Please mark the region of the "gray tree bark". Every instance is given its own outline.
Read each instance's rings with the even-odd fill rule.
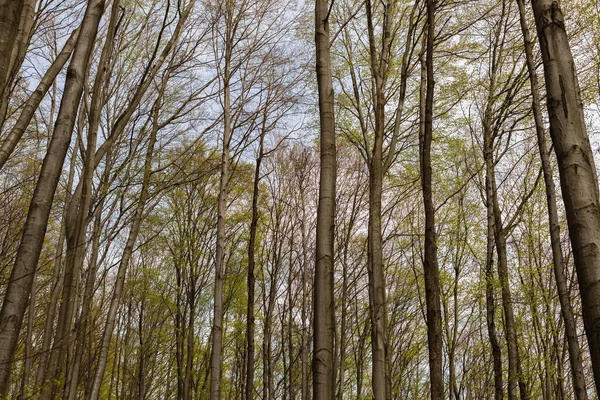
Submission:
[[[560,180],[571,242],[582,302],[583,319],[588,342],[596,387],[596,392],[600,395],[600,205],[597,173],[587,131],[574,62],[565,28],[564,17],[557,0],[533,0],[532,4],[542,56],[547,94],[547,106],[550,124],[550,133],[558,163]]]
[[[231,55],[233,37],[232,39],[229,34],[226,39],[225,64],[223,79],[223,103],[224,121],[223,144],[220,167],[220,179],[217,212],[217,231],[215,265],[214,300],[212,335],[212,343],[210,369],[210,400],[220,400],[221,390],[221,374],[223,323],[223,287],[224,279],[223,272],[225,260],[225,225],[230,159],[230,144],[232,133],[231,102],[230,73]]]
[[[382,209],[383,171],[384,173],[383,144],[385,132],[385,112],[386,100],[385,92],[390,62],[390,50],[392,34],[391,21],[392,10],[395,4],[392,0],[384,4],[381,48],[378,54],[374,31],[373,7],[370,0],[365,1],[369,41],[370,59],[374,116],[375,125],[373,146],[369,155],[369,205],[367,262],[369,281],[369,299],[371,322],[372,372],[372,385],[373,395],[376,400],[388,400],[390,395],[390,383],[388,367],[386,294],[385,293],[385,278],[383,268],[383,247],[381,213]]]
[[[560,238],[560,226],[558,217],[556,191],[552,171],[552,167],[547,147],[541,108],[541,97],[539,91],[531,40],[526,18],[524,0],[517,0],[520,14],[520,22],[523,36],[532,97],[532,109],[536,130],[546,192],[554,272],[561,308],[568,348],[575,398],[579,400],[588,400],[588,395],[586,390],[585,377],[582,364],[581,354],[573,311],[569,297],[569,292],[565,272],[565,267]]]
[[[317,214],[316,257],[314,285],[313,382],[313,399],[318,400],[330,400],[334,399],[335,375],[333,355],[334,351],[334,224],[336,201],[336,174],[337,170],[334,107],[334,97],[331,66],[329,27],[329,16],[330,5],[328,0],[315,0],[315,9],[316,72],[317,76],[320,128],[320,150],[321,160],[320,164],[319,197]]]

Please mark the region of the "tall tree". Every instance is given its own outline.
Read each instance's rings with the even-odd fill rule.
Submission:
[[[386,400],[390,398],[390,387],[388,365],[387,330],[387,319],[384,270],[383,265],[382,210],[382,200],[384,165],[383,152],[383,144],[386,126],[385,119],[386,93],[385,89],[390,70],[392,33],[391,21],[395,6],[395,1],[388,1],[384,3],[381,45],[379,51],[376,43],[373,13],[373,6],[371,0],[366,0],[365,4],[366,10],[370,57],[370,65],[373,84],[374,135],[373,144],[368,156],[369,176],[369,210],[368,233],[368,262],[370,313],[371,317],[372,379],[373,396],[377,400]]]
[[[432,400],[440,400],[444,397],[443,374],[442,333],[442,325],[439,272],[435,218],[435,208],[433,202],[432,177],[431,148],[433,137],[434,78],[433,54],[434,50],[436,0],[427,0],[427,24],[425,60],[426,79],[425,100],[421,99],[421,106],[422,132],[419,136],[421,180],[425,215],[424,256],[424,274],[427,317],[427,327],[429,358],[430,384],[430,395]],[[423,94],[423,89],[421,89],[421,97]]]
[[[104,10],[104,0],[93,0],[88,3],[83,19],[80,32],[69,68],[60,107],[53,134],[42,167],[31,202],[22,238],[0,313],[0,395],[6,395],[13,357],[15,352],[23,318],[33,282],[35,271],[42,247],[52,203],[70,142],[83,89],[83,81],[97,33],[100,20]]]
[[[320,153],[321,157],[319,185],[319,197],[317,215],[316,248],[316,258],[314,284],[313,386],[313,399],[318,400],[330,400],[334,398],[335,379],[334,360],[334,242],[336,195],[336,174],[337,166],[334,107],[334,95],[332,77],[329,27],[331,6],[329,0],[315,0],[315,23],[316,69],[317,78],[320,128]]]
[[[230,174],[230,147],[232,135],[231,94],[232,55],[239,15],[235,14],[235,5],[234,1],[226,0],[223,12],[225,20],[223,67],[220,78],[222,86],[223,125],[222,144],[220,167],[219,193],[217,203],[217,222],[214,289],[214,303],[212,329],[212,342],[210,366],[210,400],[217,400],[221,398],[222,357],[223,337],[223,294],[226,235],[225,228],[229,174]],[[245,7],[245,0],[241,6]]]
[[[560,180],[576,270],[581,294],[583,318],[589,347],[597,393],[600,394],[600,216],[600,204],[597,172],[584,118],[584,114],[574,61],[565,27],[564,17],[557,0],[533,0],[532,4],[542,56],[547,94],[547,104],[550,126],[550,133],[558,163]]]
[[[523,0],[517,0],[523,37],[532,98],[532,109],[545,185],[553,263],[554,272],[564,324],[565,334],[567,341],[575,398],[579,400],[587,400],[587,395],[584,372],[582,364],[581,352],[577,335],[577,328],[569,295],[567,281],[565,274],[565,264],[561,246],[560,227],[557,205],[556,192],[551,163],[546,142],[546,135],[543,123],[541,107],[541,97],[539,91],[532,44]]]

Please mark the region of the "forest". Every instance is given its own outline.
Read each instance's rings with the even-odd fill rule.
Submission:
[[[480,400],[586,400],[600,397],[600,196],[597,165],[600,155],[600,1],[591,0],[0,0],[0,399],[275,400]]]

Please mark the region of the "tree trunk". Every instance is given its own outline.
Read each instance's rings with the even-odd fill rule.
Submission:
[[[34,276],[34,279],[30,296],[28,309],[27,332],[25,340],[24,363],[20,394],[20,398],[25,399],[29,397],[30,389],[29,384],[31,372],[32,358],[32,342],[35,306],[35,293],[36,281]]]
[[[316,70],[317,74],[320,126],[320,149],[321,159],[320,166],[319,197],[317,215],[316,250],[316,258],[314,284],[314,324],[313,347],[313,396],[315,400],[330,400],[334,398],[335,376],[333,355],[334,350],[334,228],[336,192],[336,147],[333,91],[330,52],[329,23],[329,0],[315,0],[315,9]]]
[[[583,319],[589,347],[597,393],[600,394],[600,285],[600,205],[597,173],[584,119],[583,108],[573,59],[565,28],[564,17],[556,0],[533,0],[532,3],[543,61],[547,94],[547,103],[550,125],[550,132],[558,162],[560,179],[574,259],[581,294]]]
[[[152,167],[152,160],[157,136],[157,132],[159,128],[158,117],[159,108],[161,104],[162,92],[160,92],[152,110],[153,118],[151,133],[145,157],[142,186],[138,202],[135,209],[131,226],[123,253],[120,260],[116,278],[104,329],[102,336],[97,365],[89,398],[89,400],[97,400],[100,394],[100,390],[108,358],[108,352],[123,289],[126,274],[134,249],[140,229],[147,200]]]
[[[16,6],[20,3],[21,12],[17,24],[17,30],[14,37],[14,41],[11,45],[12,49],[8,62],[8,70],[3,92],[0,92],[0,130],[2,129],[7,115],[7,111],[10,100],[11,91],[11,87],[14,83],[16,77],[22,66],[30,41],[34,24],[36,21],[36,0],[12,1]],[[3,9],[0,14],[4,11]]]
[[[523,37],[532,96],[532,108],[535,124],[546,192],[551,243],[553,259],[554,273],[557,286],[562,315],[565,326],[565,334],[567,341],[575,398],[579,400],[587,400],[587,393],[579,343],[577,335],[576,325],[570,300],[565,273],[565,265],[561,248],[560,233],[560,226],[558,216],[555,184],[553,179],[552,168],[547,148],[541,108],[540,96],[530,34],[526,19],[525,8],[523,0],[517,0],[520,14],[520,21]]]
[[[103,90],[108,63],[112,54],[114,39],[119,11],[119,0],[114,0],[106,40],[103,47],[98,70],[96,74],[92,91],[92,99],[90,107],[86,149],[82,174],[78,186],[79,191],[73,197],[69,206],[66,221],[67,250],[64,285],[56,332],[54,349],[51,356],[47,376],[52,382],[44,387],[40,396],[40,400],[53,398],[63,379],[58,379],[67,369],[65,377],[67,381],[72,378],[72,365],[65,366],[67,353],[70,349],[69,343],[74,343],[76,338],[76,332],[72,329],[74,317],[76,313],[76,296],[79,290],[79,284],[85,256],[87,229],[91,204],[93,177],[95,167],[94,158],[96,151],[97,139],[100,120],[101,107],[103,103]],[[64,398],[74,399],[69,397],[70,382],[64,385]]]
[[[25,1],[23,0],[0,0],[0,94],[1,102],[8,101],[4,96],[8,96],[8,92],[9,78],[11,70],[11,62],[17,36],[19,25],[23,10]],[[5,115],[3,113],[0,117],[0,129],[2,126]]]
[[[424,257],[424,274],[427,317],[427,329],[429,356],[430,386],[431,400],[440,400],[444,398],[443,375],[442,365],[443,361],[442,346],[442,327],[440,295],[439,269],[437,255],[437,244],[435,222],[435,210],[433,202],[432,183],[431,148],[433,133],[433,117],[434,83],[433,57],[435,34],[435,0],[427,0],[426,67],[426,94],[424,108],[424,113],[420,117],[424,119],[422,136],[420,134],[420,154],[421,178],[425,217]]]
[[[505,333],[506,337],[509,369],[508,383],[509,387],[509,399],[517,399],[517,385],[519,389],[521,400],[526,400],[529,398],[525,379],[523,375],[516,331],[516,326],[513,308],[512,295],[510,290],[507,255],[506,234],[503,224],[501,212],[498,201],[497,190],[495,179],[495,173],[492,166],[491,182],[492,190],[492,196],[491,200],[494,214],[494,228],[496,248],[498,257],[498,277],[500,282],[505,324]]]
[[[309,400],[309,381],[310,377],[309,371],[309,326],[307,326],[307,319],[309,314],[308,305],[308,267],[309,263],[308,254],[308,244],[307,229],[306,225],[307,221],[305,195],[306,186],[305,179],[305,175],[307,171],[307,167],[304,163],[299,184],[301,208],[301,219],[300,223],[302,246],[302,277],[301,281],[302,285],[301,328],[301,361],[302,365],[301,370],[301,400]],[[303,153],[302,157],[305,157]]]
[[[3,167],[15,148],[29,124],[41,101],[71,55],[78,37],[79,27],[71,35],[56,58],[50,66],[40,81],[34,92],[30,96],[26,102],[15,124],[0,145],[0,171]]]
[[[228,34],[225,40],[225,65],[223,79],[223,109],[224,121],[223,144],[220,167],[220,177],[217,216],[217,231],[215,265],[214,302],[212,333],[212,345],[210,367],[210,400],[220,400],[221,392],[221,369],[223,326],[223,286],[224,278],[223,274],[225,259],[225,243],[226,239],[225,224],[230,161],[230,144],[232,133],[230,74],[232,46],[233,38]]]
[[[100,19],[104,10],[104,0],[96,0],[88,3],[81,27],[81,31],[75,47],[73,57],[68,69],[65,87],[53,135],[48,148],[31,202],[22,238],[0,313],[0,395],[5,395],[11,367],[25,310],[33,281],[34,273],[42,248],[51,206],[69,145],[83,89],[83,78],[94,44]]]
[[[492,194],[491,175],[487,170],[488,165],[486,160],[486,174],[485,183],[487,222],[487,232],[486,241],[487,245],[485,271],[486,289],[486,321],[489,339],[492,352],[494,376],[494,396],[495,400],[503,400],[504,387],[501,349],[496,329],[495,320],[495,299],[493,263],[494,247],[494,217],[491,199]],[[489,144],[484,144],[485,148],[489,148]]]
[[[67,210],[71,197],[77,157],[77,152],[74,150],[70,163],[68,179],[66,190],[66,196],[60,232],[56,247],[51,284],[52,287],[50,297],[46,311],[46,318],[43,332],[43,336],[35,382],[35,388],[39,389],[43,386],[45,381],[51,347],[54,328],[54,323],[60,291],[64,277],[62,268],[65,237],[65,222],[67,215]],[[80,139],[78,136],[75,142],[74,149],[79,148]]]
[[[259,144],[259,152],[256,161],[253,186],[252,203],[252,214],[249,234],[248,255],[247,289],[248,293],[247,305],[246,334],[247,343],[245,400],[253,400],[254,396],[255,335],[255,319],[254,315],[255,297],[255,256],[256,236],[258,220],[258,204],[260,173],[260,169],[264,153],[264,130],[260,133]]]
[[[374,32],[373,7],[370,0],[365,2],[369,40],[370,58],[375,128],[373,146],[370,150],[369,165],[369,205],[367,262],[369,282],[369,300],[371,321],[372,373],[372,382],[373,396],[375,400],[388,400],[390,395],[390,385],[387,356],[387,322],[385,282],[383,267],[383,247],[381,213],[382,209],[383,153],[383,143],[385,132],[385,89],[389,67],[389,49],[391,41],[390,12],[390,4],[384,6],[382,41],[381,49],[378,55]]]

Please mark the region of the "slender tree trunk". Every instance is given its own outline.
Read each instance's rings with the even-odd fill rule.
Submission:
[[[334,104],[330,52],[329,23],[329,0],[315,0],[315,9],[316,70],[317,74],[320,124],[320,152],[321,156],[316,241],[316,259],[314,283],[314,324],[313,347],[313,396],[315,400],[330,400],[334,398],[335,376],[333,355],[334,349],[334,230],[336,187],[336,150]]]
[[[495,173],[494,146],[494,139],[491,124],[492,103],[490,97],[484,115],[483,129],[484,133],[484,156],[486,168],[486,200],[488,211],[488,226],[492,217],[493,225],[494,241],[498,258],[497,265],[498,277],[500,284],[504,317],[508,359],[508,400],[516,400],[518,387],[520,388],[522,399],[528,399],[526,384],[522,375],[521,367],[512,302],[512,296],[510,291],[505,231],[503,224],[501,212],[498,201]]]
[[[307,323],[307,319],[309,314],[307,297],[308,295],[308,267],[309,263],[308,256],[307,229],[306,225],[307,221],[305,197],[305,191],[306,187],[304,178],[306,171],[306,165],[302,172],[299,184],[301,208],[301,220],[300,224],[302,244],[302,285],[301,330],[301,360],[302,364],[301,377],[302,382],[301,400],[309,400],[309,383],[310,375],[308,371],[309,367],[309,335]]]
[[[246,334],[247,344],[245,398],[247,400],[253,400],[254,396],[255,335],[255,319],[254,315],[255,297],[255,256],[256,236],[258,220],[258,205],[260,173],[260,169],[264,153],[264,129],[259,137],[259,152],[256,161],[253,186],[252,203],[252,214],[249,234],[248,253],[248,265],[247,286],[248,294],[247,307]]]
[[[561,248],[560,233],[560,226],[558,217],[556,192],[550,159],[548,152],[541,109],[541,102],[530,34],[526,19],[525,8],[523,0],[517,0],[520,14],[520,20],[523,37],[532,95],[532,108],[535,124],[546,192],[554,271],[565,329],[565,334],[567,341],[575,398],[579,400],[587,400],[587,393],[579,343],[577,336],[576,324],[571,306],[565,274],[565,265]]]
[[[550,133],[558,162],[560,179],[574,259],[581,294],[583,319],[588,342],[596,387],[596,392],[600,395],[600,285],[600,205],[597,173],[585,123],[582,103],[573,59],[565,28],[564,17],[556,0],[533,0],[532,3],[543,61],[547,94],[547,103],[550,125]]]
[[[77,387],[79,383],[79,378],[85,346],[90,343],[86,343],[88,331],[89,314],[91,309],[98,265],[98,254],[100,247],[100,240],[102,224],[102,211],[104,207],[105,197],[100,197],[102,198],[97,207],[98,210],[94,220],[92,235],[91,258],[88,268],[84,289],[81,310],[76,326],[75,354],[73,359],[69,377],[68,378],[68,386],[65,398],[70,400],[74,400],[77,394]],[[111,152],[109,151],[106,157],[106,165],[101,182],[100,187],[108,182],[110,172],[111,160]]]
[[[493,259],[495,242],[494,237],[494,217],[492,203],[491,199],[492,195],[491,174],[488,170],[489,166],[486,158],[486,169],[485,186],[486,198],[487,228],[487,235],[486,239],[487,245],[485,270],[486,290],[486,320],[489,339],[492,352],[494,376],[494,399],[501,400],[504,398],[504,390],[502,360],[501,348],[496,329],[495,320],[496,307],[495,305]],[[488,143],[483,145],[486,149],[490,148]]]
[[[185,370],[185,376],[183,390],[183,396],[184,400],[191,400],[191,391],[192,387],[191,385],[193,366],[194,347],[195,315],[195,302],[196,302],[194,294],[192,293],[189,300],[190,310],[187,337],[186,365]],[[191,292],[195,291],[197,289],[192,285]]]
[[[25,399],[29,397],[30,388],[29,384],[32,366],[32,345],[33,329],[35,306],[35,293],[36,281],[34,277],[29,302],[27,328],[27,332],[25,340],[24,363],[21,387],[20,396],[21,399]]]
[[[72,364],[68,386],[65,398],[72,400],[76,398],[82,359],[86,343],[88,320],[91,307],[94,288],[96,280],[96,276],[98,265],[98,253],[100,245],[101,213],[99,211],[95,218],[93,230],[93,235],[91,251],[91,261],[88,268],[86,281],[83,296],[83,301],[80,315],[76,327],[75,355]],[[102,210],[103,202],[99,206],[99,210]]]
[[[518,344],[511,291],[510,291],[505,230],[503,226],[501,211],[499,207],[495,177],[495,172],[492,172],[491,180],[492,188],[492,203],[494,215],[495,240],[498,259],[498,275],[500,282],[504,314],[509,370],[509,400],[512,397],[517,398],[517,386],[518,386],[521,400],[526,400],[529,398],[525,378],[522,371],[521,360]]]
[[[175,342],[176,349],[175,350],[176,365],[177,371],[177,400],[184,400],[184,381],[185,377],[183,357],[184,357],[184,340],[185,336],[184,313],[182,310],[184,306],[182,299],[183,286],[182,269],[179,262],[173,254],[175,261],[176,295],[176,306],[174,326]]]
[[[6,395],[10,371],[25,310],[33,281],[34,273],[42,248],[51,206],[69,145],[83,88],[83,79],[94,44],[100,19],[104,10],[104,0],[95,0],[88,3],[71,63],[69,67],[62,100],[54,131],[31,202],[21,242],[0,313],[0,395]]]
[[[158,110],[161,104],[162,93],[159,93],[158,98],[155,103],[153,109],[153,119],[150,137],[145,157],[143,178],[141,192],[134,213],[132,223],[123,253],[119,264],[116,278],[104,329],[102,336],[96,369],[93,380],[92,388],[90,393],[89,400],[97,400],[100,394],[100,390],[108,358],[108,353],[123,289],[127,270],[131,259],[140,229],[147,200],[152,167],[152,160],[159,126],[158,119]]]
[[[424,274],[427,317],[427,328],[429,353],[430,393],[432,400],[440,400],[444,398],[443,375],[442,365],[443,361],[442,346],[442,327],[440,295],[439,269],[437,255],[437,245],[435,221],[435,210],[433,202],[432,181],[431,148],[433,133],[433,117],[434,83],[433,57],[435,34],[435,0],[427,0],[427,13],[426,76],[426,92],[424,112],[421,117],[424,121],[420,144],[421,180],[424,204],[425,220],[424,259]]]
[[[0,145],[0,171],[12,153],[29,124],[41,101],[64,66],[71,55],[78,36],[79,28],[74,31],[66,42],[61,51],[43,76],[35,90],[30,96],[26,102],[15,124]]]
[[[217,231],[215,265],[214,300],[212,335],[212,344],[210,368],[210,400],[220,400],[221,392],[221,370],[223,327],[223,292],[225,253],[225,243],[226,239],[225,224],[228,188],[230,160],[230,144],[232,133],[230,74],[232,46],[232,38],[227,34],[225,46],[225,65],[223,79],[223,104],[224,120],[223,145],[221,159],[217,217]]]
[[[145,298],[143,296],[139,312],[138,324],[139,346],[138,374],[138,383],[137,387],[138,395],[138,400],[144,400],[146,396],[146,351],[145,347],[146,345],[143,334],[144,332]]]

